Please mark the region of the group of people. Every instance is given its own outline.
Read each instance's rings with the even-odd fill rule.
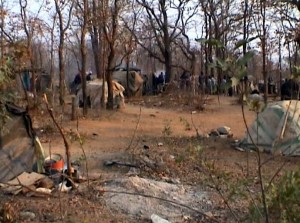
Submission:
[[[199,90],[203,93],[212,95],[218,93],[218,92],[228,96],[229,93],[227,87],[227,83],[231,80],[225,74],[220,83],[218,83],[217,77],[216,79],[214,75],[205,75],[201,70],[201,72],[198,78],[198,86]],[[190,72],[185,71],[181,74],[180,79],[180,89],[189,89],[192,85],[192,78],[193,78]]]
[[[157,77],[154,73],[152,77],[153,91],[154,95],[156,93],[160,93],[164,91],[165,80],[165,76],[164,72],[160,72],[160,73]]]
[[[213,94],[217,93],[218,87],[217,89],[218,84],[217,80],[214,76],[214,75],[205,76],[203,72],[201,70],[201,72],[198,79],[198,85],[201,92],[209,94]],[[227,82],[227,79],[225,75],[221,83],[221,87],[222,91],[224,89],[225,91],[225,86]],[[225,92],[226,91],[222,92],[225,93]]]

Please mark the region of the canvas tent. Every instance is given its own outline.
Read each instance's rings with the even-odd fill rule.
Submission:
[[[241,142],[240,147],[245,148],[255,149],[255,145],[253,143],[257,144],[260,150],[262,149],[267,152],[274,153],[280,153],[287,156],[300,156],[300,101],[294,100],[290,101],[282,101],[268,104],[264,111],[260,113],[257,118],[253,123],[245,137]]]
[[[90,105],[91,108],[100,108],[102,95],[103,91],[103,80],[101,79],[95,79],[87,82],[86,87],[86,94],[88,98]],[[124,101],[124,97],[123,93],[125,89],[122,85],[113,80],[112,82],[113,86],[113,90],[114,104],[116,107],[120,108],[124,107],[125,102]],[[83,103],[83,94],[81,86],[76,96],[76,105],[80,107]],[[108,94],[108,89],[106,81],[105,83],[105,103],[107,102]]]
[[[9,118],[3,127],[0,136],[0,182],[6,182],[11,179],[25,171],[32,171],[33,164],[35,160],[35,140],[31,123],[31,119],[26,111],[14,105],[10,104],[6,104],[6,108],[8,112]]]
[[[127,84],[127,72],[128,71],[124,70],[113,71],[112,79],[124,86],[126,94],[132,96],[142,96],[143,86],[143,79],[139,72],[134,70],[129,70],[128,75],[128,85]],[[128,87],[128,89],[127,90],[127,85]]]

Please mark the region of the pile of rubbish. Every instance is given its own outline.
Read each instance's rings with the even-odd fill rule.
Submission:
[[[73,165],[70,171],[67,171],[66,165],[61,154],[52,154],[46,158],[44,151],[40,142],[32,127],[31,119],[27,111],[11,103],[6,103],[6,109],[9,117],[0,132],[0,160],[1,164],[0,169],[0,188],[6,192],[16,195],[22,192],[28,196],[32,195],[51,194],[53,190],[58,189],[61,191],[69,191],[76,185],[75,182],[84,180],[79,175],[79,166]],[[72,172],[72,177],[65,173]]]
[[[33,172],[35,171],[27,172],[23,172],[12,179],[8,181],[3,181],[0,183],[0,187],[5,193],[16,195],[21,193],[27,196],[36,196],[49,195],[56,190],[62,192],[68,192],[78,186],[77,182],[78,183],[85,181],[83,177],[79,176],[80,171],[78,166],[72,166],[72,176],[67,176],[67,169],[63,157],[59,154],[53,154],[44,159],[43,166],[43,173]],[[34,164],[33,169],[36,167]]]

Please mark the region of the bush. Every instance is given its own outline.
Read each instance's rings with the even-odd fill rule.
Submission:
[[[270,222],[287,223],[296,223],[300,222],[300,170],[296,171],[292,171],[287,173],[275,184],[270,185],[269,189],[267,192],[267,200],[269,220]],[[262,206],[262,201],[260,204],[256,206],[252,204],[249,211],[250,217],[251,222],[263,222],[264,218],[264,212]]]
[[[276,219],[277,222],[288,222],[290,223],[295,222],[300,222],[300,170],[294,171],[289,172],[282,177],[277,185],[272,185],[268,198],[269,202],[269,209],[270,217]]]
[[[0,131],[2,131],[5,123],[8,117],[6,111],[5,104],[7,101],[14,102],[14,101],[16,97],[12,86],[13,84],[13,74],[11,66],[11,61],[8,59],[3,62],[5,63],[1,65],[0,72]]]

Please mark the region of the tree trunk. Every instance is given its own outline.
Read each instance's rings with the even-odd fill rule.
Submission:
[[[115,55],[114,48],[112,47],[110,47],[110,50],[108,58],[108,69],[106,77],[107,85],[108,96],[107,101],[107,109],[113,110],[113,94],[112,77],[113,63]]]
[[[173,80],[172,69],[172,56],[170,52],[169,47],[168,48],[166,47],[165,53],[164,57],[165,55],[165,67],[166,73],[165,78],[165,82],[168,83],[172,80]]]
[[[265,0],[261,0],[261,12],[263,24],[262,25],[263,33],[261,41],[262,51],[262,60],[263,58],[262,65],[262,70],[264,82],[265,89],[264,90],[264,100],[265,104],[267,104],[268,98],[268,77],[266,66],[266,55],[267,57],[266,50],[266,34],[267,30],[266,25],[266,2]]]
[[[95,0],[93,0],[92,5],[93,21],[92,19],[93,23],[91,30],[91,37],[93,53],[95,64],[97,78],[99,78],[100,80],[102,73],[100,67],[101,67],[100,63],[101,63],[100,59],[101,57],[101,53],[99,39],[100,34],[99,33],[100,31],[98,21],[98,6]]]
[[[64,40],[64,36],[62,33],[60,36],[59,51],[58,49],[59,57],[59,101],[61,106],[64,106],[65,102],[64,100],[65,94],[65,88],[64,84],[65,82],[64,57],[63,52]]]
[[[82,83],[83,103],[83,115],[86,116],[88,112],[88,108],[86,90],[86,63],[87,59],[86,40],[87,27],[88,17],[88,4],[87,0],[84,0],[83,3],[84,4],[83,9],[83,23],[81,29],[80,49],[81,53],[81,75]]]

